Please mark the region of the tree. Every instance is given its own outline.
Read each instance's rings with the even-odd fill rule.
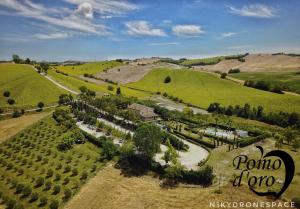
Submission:
[[[285,138],[289,145],[292,141],[293,143],[293,141],[297,135],[297,132],[294,130],[290,128],[288,128],[284,133]]]
[[[72,195],[72,191],[68,188],[67,188],[64,193],[64,199],[66,200],[70,199],[70,198]]]
[[[46,75],[47,73],[47,72],[50,67],[51,66],[47,63],[45,62],[41,62],[43,63],[40,63],[41,69]]]
[[[32,202],[36,201],[39,197],[37,192],[33,192],[35,193],[32,193],[30,198],[30,202]]]
[[[10,92],[7,90],[3,92],[3,96],[5,97],[9,97],[10,96]]]
[[[60,193],[61,187],[60,185],[55,185],[53,189],[53,194],[55,195],[59,193]]]
[[[41,111],[44,106],[44,103],[43,102],[39,102],[37,105],[37,106]]]
[[[161,133],[160,128],[153,124],[142,124],[142,125],[138,127],[133,137],[133,141],[138,151],[143,155],[150,160],[152,160],[153,156],[158,152],[160,151],[160,145],[162,137]]]
[[[171,82],[171,78],[172,77],[169,76],[165,77],[164,82],[165,83],[170,83]]]
[[[107,139],[106,137],[103,137],[102,142],[102,154],[103,158],[108,159],[106,160],[111,160],[117,153],[118,152],[117,148],[111,139]]]
[[[7,102],[9,105],[13,105],[15,102],[15,100],[11,98],[10,97],[7,101]]]
[[[168,183],[173,185],[177,183],[178,179],[182,177],[182,173],[184,168],[183,167],[180,163],[179,164],[178,162],[173,165],[169,166],[165,169],[165,176],[168,180],[169,181]]]
[[[39,206],[45,206],[46,205],[48,201],[47,197],[42,197],[40,198],[40,202]]]
[[[31,61],[28,57],[25,61],[25,64],[30,64],[31,62]]]
[[[178,155],[176,151],[172,145],[171,144],[168,138],[166,141],[166,145],[168,148],[168,150],[164,153],[163,160],[165,160],[166,164],[169,164],[169,162],[173,162],[172,163],[174,166],[177,162],[178,164],[178,159],[177,161]]]
[[[22,197],[27,197],[31,194],[32,190],[31,187],[27,186],[25,186],[22,191]]]
[[[116,91],[117,96],[118,95],[121,95],[121,88],[119,86]]]
[[[222,79],[225,79],[227,75],[227,73],[222,73],[221,76]]]
[[[22,60],[21,59],[18,55],[15,54],[13,55],[12,56],[13,61],[17,64],[21,63]]]

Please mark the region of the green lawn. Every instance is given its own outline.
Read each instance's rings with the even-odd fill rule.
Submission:
[[[86,82],[77,78],[70,76],[66,76],[56,72],[52,70],[49,70],[48,75],[49,75],[57,81],[62,84],[76,91],[79,91],[79,87],[84,86],[88,88],[97,92],[110,93],[115,95],[116,91],[117,86],[112,84],[105,84],[99,85],[94,83],[88,82]],[[136,90],[130,89],[124,86],[121,86],[121,93],[127,96],[132,96],[142,98],[150,95],[148,93]],[[110,85],[114,87],[114,91],[109,91],[107,88],[108,85]]]
[[[7,90],[10,92],[10,98],[14,99],[16,103],[14,106],[23,107],[36,106],[39,101],[43,102],[46,104],[53,103],[57,101],[60,94],[65,93],[65,91],[61,89],[48,80],[37,73],[32,67],[28,65],[14,64],[0,64],[0,107],[7,107],[10,105],[6,102],[8,98],[3,96],[3,92]]]
[[[248,103],[254,106],[262,105],[266,111],[275,111],[300,112],[300,97],[292,95],[284,95],[258,90],[253,88],[245,87],[228,80],[220,79],[217,75],[201,72],[192,71],[184,69],[182,70],[158,69],[152,71],[141,80],[135,83],[127,84],[129,86],[154,92],[160,91],[162,93],[166,92],[170,95],[183,99],[184,102],[193,104],[206,109],[210,103],[217,102],[223,105],[242,105]],[[163,82],[166,76],[171,76],[171,82],[167,84]]]
[[[65,131],[50,117],[49,117],[26,129],[9,140],[0,146],[0,185],[1,199],[4,200],[7,198],[15,200],[26,208],[49,208],[49,204],[54,200],[58,200],[61,206],[68,200],[64,198],[66,189],[69,189],[73,196],[87,180],[90,177],[94,176],[96,172],[103,164],[98,161],[101,151],[101,149],[88,142],[84,144],[76,145],[70,150],[63,152],[58,150],[57,146],[60,142],[63,136],[69,132],[69,130]],[[43,196],[49,201],[43,206],[39,205]],[[26,195],[23,188],[19,194],[18,189],[22,185],[27,188],[28,192]],[[39,186],[37,184],[37,178],[41,178],[45,181]],[[54,187],[59,184],[60,190],[57,194],[54,191]],[[37,200],[32,200],[33,193],[37,193]],[[87,178],[82,177],[83,172],[87,172]]]
[[[282,86],[287,90],[295,92],[300,93],[300,73],[294,72],[242,72],[240,73],[230,74],[231,77],[237,78],[243,80],[264,81],[272,83],[281,85]]]
[[[55,68],[60,71],[61,71],[70,75],[82,75],[85,73],[91,74],[95,74],[104,70],[107,70],[114,67],[122,65],[122,63],[115,61],[105,61],[101,62],[95,62],[87,63],[79,65],[69,66],[56,66]]]

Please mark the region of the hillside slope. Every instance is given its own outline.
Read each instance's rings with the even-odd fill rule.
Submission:
[[[243,105],[246,103],[256,106],[260,105],[264,107],[266,111],[277,111],[300,112],[300,97],[292,95],[285,95],[268,92],[246,87],[228,80],[222,79],[213,74],[188,70],[156,69],[147,74],[143,79],[135,83],[128,84],[128,86],[148,91],[165,93],[179,98],[183,100],[184,102],[193,104],[206,109],[210,103],[217,102],[223,105]],[[171,82],[166,84],[164,80],[168,74],[171,78]]]
[[[63,93],[67,92],[59,88],[51,82],[39,74],[29,65],[11,64],[5,63],[7,64],[0,64],[0,107],[9,107],[7,100],[8,98],[3,96],[3,92],[7,90],[10,92],[10,98],[14,99],[16,103],[14,106],[21,107],[27,107],[36,106],[38,102],[42,102],[46,104],[54,103],[58,100],[58,96]]]
[[[212,65],[198,66],[193,67],[197,69],[212,71],[217,71],[226,72],[231,69],[238,68],[242,71],[256,72],[259,71],[278,71],[282,72],[287,71],[295,71],[300,70],[300,56],[277,55],[265,54],[251,54],[244,57],[245,62],[241,62],[236,59],[223,60],[216,64]]]

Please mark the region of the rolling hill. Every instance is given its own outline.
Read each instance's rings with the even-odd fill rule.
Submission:
[[[266,111],[275,111],[300,112],[300,97],[292,95],[285,95],[268,92],[246,87],[228,80],[221,79],[216,75],[204,72],[185,70],[155,69],[149,73],[142,79],[135,83],[128,84],[127,86],[149,91],[165,93],[179,98],[183,100],[184,102],[193,104],[206,109],[210,103],[217,102],[223,105],[243,105],[246,103],[256,106],[260,105],[264,107]],[[168,74],[171,78],[171,82],[166,84],[164,80]]]
[[[24,108],[29,107],[36,106],[38,102],[42,102],[46,104],[54,103],[58,100],[58,96],[63,93],[67,92],[61,89],[51,82],[37,73],[32,67],[28,65],[14,64],[7,63],[5,64],[0,64],[0,93],[1,91],[0,100],[0,107],[7,107],[11,106],[7,102],[8,98],[3,96],[3,92],[7,90],[11,93],[9,98],[16,100],[14,106]]]

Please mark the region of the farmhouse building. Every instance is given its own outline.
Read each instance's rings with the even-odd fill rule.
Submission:
[[[128,106],[128,110],[132,111],[137,115],[144,121],[152,121],[157,119],[158,117],[159,116],[155,113],[153,108],[142,105],[140,104],[134,103]]]

